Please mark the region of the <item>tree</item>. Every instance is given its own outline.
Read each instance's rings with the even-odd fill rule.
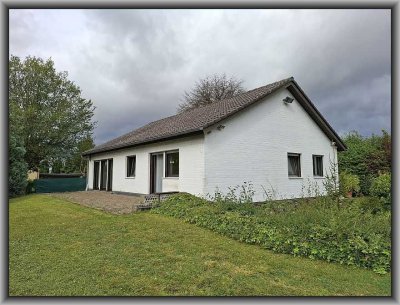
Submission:
[[[185,91],[183,98],[183,103],[179,104],[178,111],[179,113],[203,106],[221,100],[232,97],[241,93],[246,92],[242,86],[243,81],[237,79],[233,77],[227,78],[225,74],[219,75],[215,74],[215,75],[207,77],[198,81],[195,85],[189,92]]]
[[[346,151],[339,153],[339,171],[341,172],[345,171],[351,174],[357,175],[360,179],[361,192],[364,194],[369,194],[372,181],[382,173],[389,172],[391,171],[391,136],[386,131],[382,130],[382,136],[373,135],[370,137],[364,137],[354,131],[346,135],[343,139],[348,148]]]
[[[25,151],[24,147],[21,145],[21,141],[14,134],[10,134],[9,139],[9,196],[12,197],[24,194],[26,189],[27,181],[27,165],[24,159]]]
[[[87,163],[82,157],[82,153],[94,147],[95,146],[92,138],[91,137],[87,137],[79,142],[77,146],[76,150],[70,159],[67,160],[66,163],[64,172],[69,173],[79,173],[86,174],[87,172]]]
[[[51,164],[54,160],[66,159],[71,158],[77,149],[77,145],[83,140],[91,137],[95,124],[92,120],[93,114],[95,108],[90,100],[82,98],[80,88],[73,82],[68,79],[68,72],[57,72],[51,59],[45,60],[35,57],[28,57],[24,60],[12,55],[9,61],[9,98],[10,120],[10,131],[22,139],[26,151],[25,158],[29,168],[40,167],[41,163]]]

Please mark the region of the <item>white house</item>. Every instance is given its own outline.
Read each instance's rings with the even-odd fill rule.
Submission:
[[[332,164],[337,167],[337,151],[345,150],[346,146],[340,138],[312,103],[293,78],[288,78],[244,93],[231,98],[153,122],[83,153],[88,159],[88,189],[137,194],[146,194],[170,192],[186,192],[196,195],[205,196],[218,190],[226,194],[228,188],[248,182],[253,184],[255,201],[265,200],[265,190],[274,190],[278,198],[294,198],[304,196],[304,191],[310,184],[319,186],[322,192],[324,177],[331,172]]]

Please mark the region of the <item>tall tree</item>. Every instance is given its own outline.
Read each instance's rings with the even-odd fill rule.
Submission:
[[[51,59],[45,60],[35,57],[28,57],[24,60],[12,55],[9,61],[9,98],[10,120],[10,131],[19,136],[22,140],[26,150],[25,159],[30,168],[39,167],[42,162],[50,163],[54,160],[62,158],[66,159],[71,157],[76,150],[78,144],[84,139],[91,137],[95,124],[92,120],[93,114],[95,108],[90,100],[82,98],[80,88],[73,82],[69,80],[67,72],[57,72]]]
[[[216,75],[208,76],[204,79],[200,79],[190,91],[185,91],[183,98],[183,102],[179,106],[177,110],[179,112],[183,112],[209,104],[213,103],[217,101],[232,97],[241,93],[246,92],[242,86],[243,81],[237,79],[233,77],[227,78],[226,74],[219,75],[215,74]]]

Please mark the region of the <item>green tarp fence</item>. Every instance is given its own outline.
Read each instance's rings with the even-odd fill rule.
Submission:
[[[61,192],[84,191],[86,188],[86,177],[77,178],[67,178],[45,179],[41,179],[35,180],[34,186],[36,193],[44,193]]]

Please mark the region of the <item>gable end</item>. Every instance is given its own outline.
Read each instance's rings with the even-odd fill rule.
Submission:
[[[322,115],[307,96],[294,79],[286,88],[296,99],[321,129],[327,136],[330,140],[335,142],[339,151],[343,151],[347,149],[346,145],[344,143],[339,136]]]

